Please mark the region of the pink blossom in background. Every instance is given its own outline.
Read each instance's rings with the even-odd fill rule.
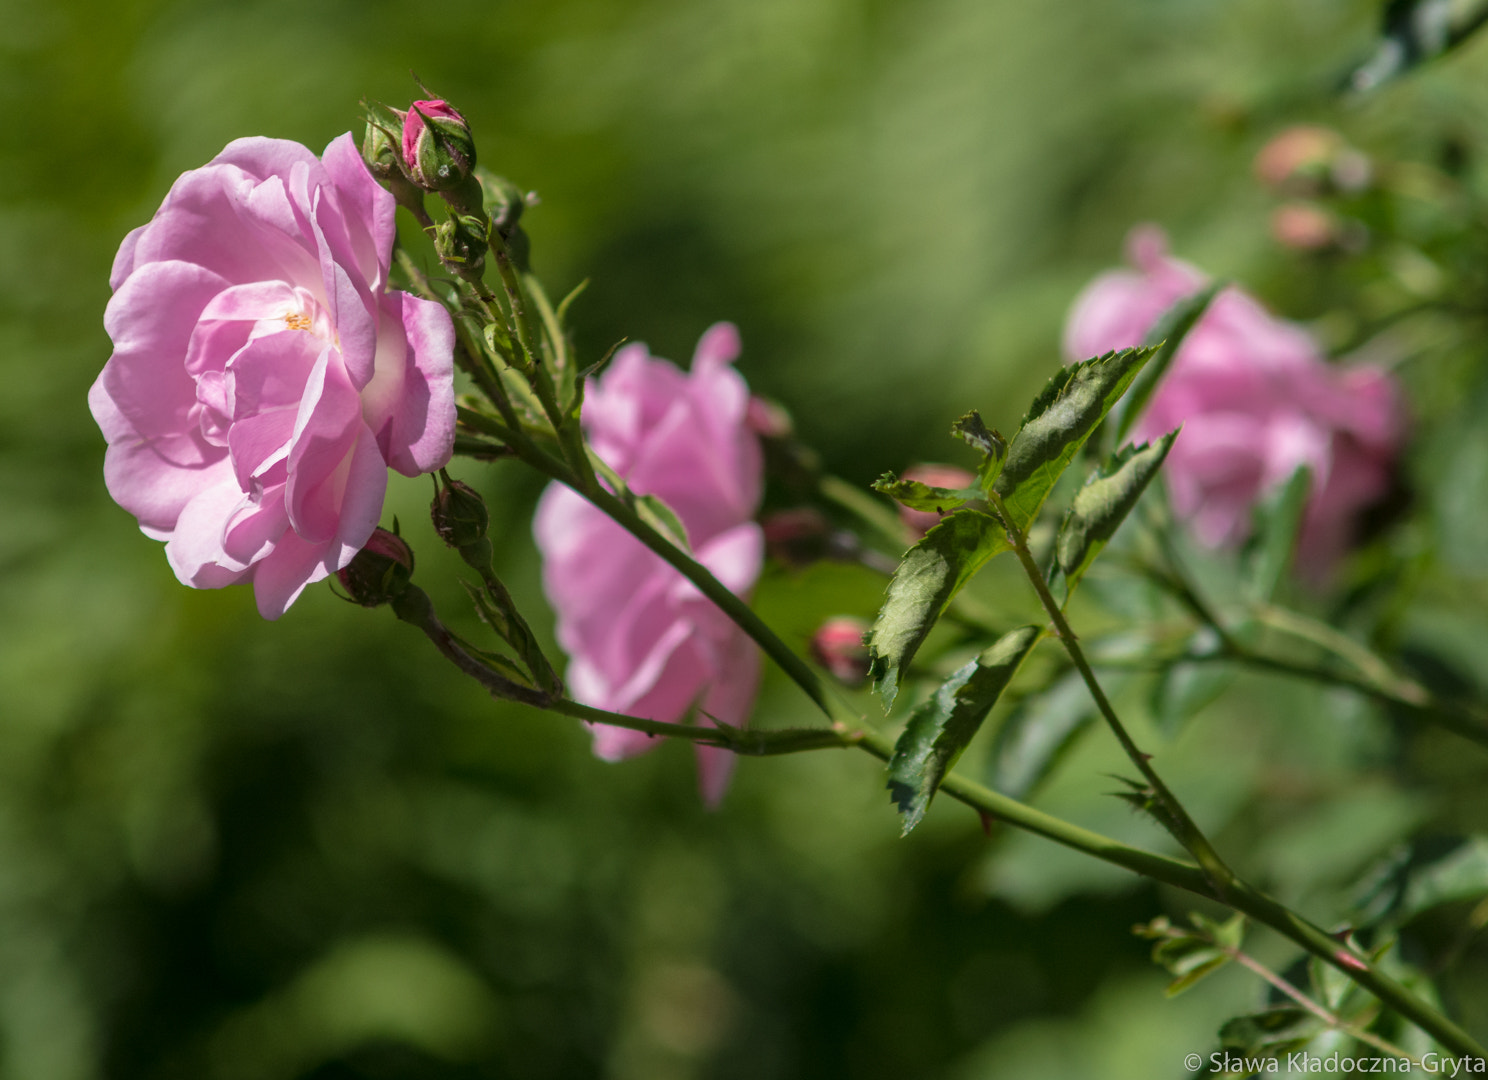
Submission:
[[[1299,542],[1299,563],[1314,577],[1326,572],[1352,541],[1357,514],[1388,491],[1404,424],[1398,392],[1388,374],[1374,367],[1329,365],[1303,328],[1269,315],[1254,298],[1231,286],[1219,294],[1187,337],[1132,434],[1140,442],[1184,425],[1164,468],[1175,512],[1186,520],[1199,541],[1215,547],[1239,543],[1249,532],[1253,505],[1304,464],[1312,469],[1313,485]],[[1141,226],[1128,237],[1129,269],[1103,273],[1078,297],[1065,328],[1064,352],[1071,361],[1138,344],[1165,309],[1204,286],[1206,277],[1192,266],[1167,256],[1166,236],[1154,226]]]
[[[454,430],[452,323],[441,306],[387,290],[394,226],[395,200],[370,176],[348,132],[330,143],[322,159],[295,142],[262,138],[237,139],[207,165],[180,176],[151,221],[127,235],[114,262],[105,325],[116,349],[90,390],[89,405],[107,440],[105,479],[110,493],[150,537],[165,541],[167,558],[181,582],[202,589],[252,581],[260,614],[277,619],[306,586],[344,567],[367,541],[381,516],[389,466],[408,476],[438,469],[451,455]]]
[[[697,704],[702,724],[710,716],[734,726],[746,723],[757,687],[761,662],[753,642],[677,571],[571,489],[554,483],[543,493],[533,528],[543,556],[544,588],[556,611],[558,641],[572,658],[566,678],[575,697],[588,705],[662,721],[679,721]],[[736,594],[747,595],[762,568],[763,534],[753,519],[762,493],[762,457],[757,437],[747,423],[750,393],[731,364],[741,348],[735,327],[722,322],[708,329],[698,344],[690,374],[634,343],[620,350],[603,376],[587,390],[582,419],[593,448],[638,493],[658,496],[680,517],[696,558]],[[641,733],[600,724],[594,727],[596,755],[616,761],[652,749],[658,741]],[[721,799],[734,763],[731,751],[697,747],[701,790],[709,805]]]

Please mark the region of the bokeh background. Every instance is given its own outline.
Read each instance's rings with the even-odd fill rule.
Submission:
[[[585,1077],[637,1080],[927,1077],[966,1080],[1177,1077],[1223,1018],[1259,1000],[1255,981],[1232,971],[1171,1002],[1130,925],[1191,902],[1026,837],[984,833],[974,815],[947,801],[903,841],[876,762],[836,752],[743,763],[720,811],[699,807],[689,751],[675,745],[621,766],[595,762],[577,724],[489,701],[386,612],[354,609],[317,586],[275,625],[258,619],[248,590],[188,591],[102,487],[102,448],[84,396],[110,350],[101,323],[111,256],[125,232],[148,218],[176,175],[249,133],[298,139],[317,149],[354,124],[362,95],[400,106],[416,94],[410,70],[466,113],[487,164],[543,196],[528,220],[536,268],[555,295],[591,279],[573,314],[580,348],[592,358],[623,336],[683,361],[710,322],[739,323],[750,385],[784,403],[830,469],[860,484],[917,460],[956,460],[947,423],[971,406],[1007,430],[1055,364],[1064,311],[1137,221],[1162,222],[1185,258],[1247,284],[1285,315],[1317,320],[1332,301],[1306,263],[1273,244],[1250,160],[1269,136],[1294,121],[1334,123],[1367,152],[1437,163],[1448,150],[1465,184],[1477,184],[1488,130],[1488,43],[1478,43],[1349,106],[1332,91],[1372,46],[1379,5],[1361,0],[904,0],[552,0],[532,2],[0,0],[0,917],[0,1076],[6,1080]],[[1169,779],[1248,872],[1325,923],[1371,860],[1421,829],[1468,832],[1485,817],[1482,762],[1445,739],[1402,737],[1399,722],[1340,694],[1254,677],[1159,745]],[[1466,687],[1485,677],[1488,463],[1481,347],[1458,333],[1428,396],[1408,475],[1453,479],[1419,495],[1395,542],[1425,551],[1397,632]],[[826,614],[871,614],[883,583],[858,567],[768,572],[757,605],[798,646]],[[529,525],[539,483],[513,468],[465,463],[455,470],[490,499],[503,576],[546,634]],[[1105,793],[1120,764],[1099,736],[1078,747],[1039,804],[1145,844],[1163,842]],[[389,502],[420,554],[420,578],[458,623],[456,571],[427,526],[428,483],[395,480]],[[1481,955],[1471,946],[1442,992],[1471,1026],[1488,1027]],[[811,722],[792,686],[770,675],[759,710],[772,723]],[[992,573],[980,598],[994,610],[1031,609],[1017,580]],[[1141,686],[1122,698],[1145,732]]]

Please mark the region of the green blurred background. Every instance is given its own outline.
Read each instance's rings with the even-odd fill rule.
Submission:
[[[588,357],[625,336],[681,361],[713,320],[740,324],[750,385],[786,404],[830,468],[859,483],[917,460],[954,458],[947,422],[970,406],[1007,429],[1057,361],[1060,322],[1079,286],[1118,255],[1132,222],[1163,222],[1181,253],[1301,318],[1321,314],[1296,262],[1273,247],[1249,161],[1267,137],[1291,121],[1335,122],[1366,149],[1431,155],[1444,139],[1482,150],[1488,47],[1482,42],[1348,110],[1328,93],[1371,44],[1377,5],[1356,0],[1093,0],[1045,5],[999,0],[609,0],[391,2],[0,0],[0,690],[0,1077],[30,1080],[115,1078],[941,1078],[1181,1077],[1183,1053],[1208,1050],[1218,1021],[1257,999],[1256,983],[1233,971],[1170,1003],[1130,924],[1189,902],[1024,836],[984,835],[973,814],[947,801],[903,841],[875,761],[835,752],[743,763],[719,812],[698,806],[689,751],[676,745],[618,767],[595,761],[577,724],[492,703],[387,613],[354,609],[315,587],[276,625],[258,619],[248,590],[188,591],[103,489],[101,440],[83,400],[110,347],[100,325],[112,253],[125,232],[148,218],[176,175],[249,133],[298,139],[317,149],[354,124],[362,95],[401,105],[415,94],[410,69],[471,119],[485,163],[543,196],[528,220],[536,267],[554,294],[593,279],[573,318]],[[1352,702],[1294,685],[1253,679],[1162,748],[1170,779],[1258,879],[1328,922],[1334,894],[1385,848],[1429,820],[1466,829],[1483,817],[1482,768],[1428,739],[1414,773],[1395,759],[1391,722]],[[1410,624],[1480,679],[1488,444],[1464,415],[1436,433],[1470,493],[1426,515],[1457,582],[1413,606]],[[864,570],[769,571],[757,603],[799,647],[823,615],[872,612],[882,584]],[[529,520],[540,484],[512,468],[464,463],[455,470],[489,497],[504,577],[546,633]],[[1119,762],[1098,737],[1080,749],[1039,803],[1145,844],[1162,840],[1103,792]],[[389,500],[420,555],[420,579],[458,623],[455,572],[426,525],[427,482],[395,481]],[[759,710],[772,723],[812,722],[794,688],[771,674]],[[1032,610],[1016,580],[994,574],[982,597],[997,610]],[[1482,1031],[1488,1006],[1466,980],[1452,1001]],[[1473,402],[1482,364],[1470,357],[1458,382]]]

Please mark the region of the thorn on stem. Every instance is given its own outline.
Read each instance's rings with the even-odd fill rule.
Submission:
[[[1353,970],[1360,971],[1369,971],[1368,966],[1365,962],[1346,950],[1340,949],[1335,952],[1334,957],[1340,964]]]
[[[977,810],[978,814],[984,834],[990,838],[992,835],[993,826],[996,822],[996,817],[991,813],[985,810]]]

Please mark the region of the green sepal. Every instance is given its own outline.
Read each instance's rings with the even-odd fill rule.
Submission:
[[[1177,435],[1176,430],[1151,443],[1136,447],[1129,445],[1109,458],[1076,494],[1062,524],[1056,545],[1056,564],[1068,596],[1129,514],[1161,466]]]
[[[889,764],[889,791],[903,818],[903,833],[909,833],[923,817],[939,785],[979,729],[994,704],[1039,639],[1042,628],[1030,624],[1008,632],[976,658],[953,674],[910,718],[896,745]]]
[[[870,676],[887,709],[892,706],[903,672],[953,597],[989,558],[1011,548],[1003,525],[991,515],[964,506],[945,517],[908,551],[889,582],[886,599],[866,640],[870,653]]]
[[[1050,380],[1030,408],[1007,451],[1006,459],[992,488],[1008,512],[1011,527],[1023,532],[1031,525],[1053,487],[1088,438],[1118,400],[1154,352],[1150,346],[1114,352],[1060,369]]]

